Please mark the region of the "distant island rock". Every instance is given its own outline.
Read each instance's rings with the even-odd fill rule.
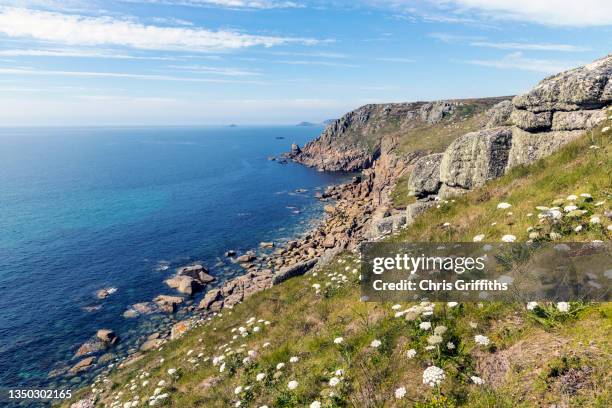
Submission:
[[[229,127],[232,128],[238,127],[238,125],[234,124],[230,124]]]
[[[317,126],[317,124],[310,122],[303,121],[299,123],[296,126],[304,127],[308,127]]]

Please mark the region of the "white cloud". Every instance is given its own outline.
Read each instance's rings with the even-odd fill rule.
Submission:
[[[298,8],[303,6],[297,2],[289,1],[257,0],[123,0],[127,2],[142,3],[147,3],[196,7],[214,7],[240,9],[265,9],[288,8]]]
[[[258,76],[262,74],[256,71],[246,70],[237,68],[223,67],[215,67],[200,65],[171,65],[167,67],[170,68],[180,70],[193,73],[197,73],[217,75],[228,76]]]
[[[151,60],[174,60],[177,58],[160,56],[140,56],[116,53],[104,51],[83,50],[71,49],[7,49],[3,50],[0,50],[0,56],[23,57],[66,57],[89,58],[122,59]]]
[[[225,83],[264,84],[265,82],[248,80],[233,80],[213,78],[199,78],[180,76],[149,74],[126,73],[116,72],[90,71],[72,71],[50,70],[41,70],[25,68],[0,68],[0,74],[11,75],[51,76],[76,77],[111,78],[123,78],[140,80],[163,81],[192,82]]]
[[[338,67],[355,68],[359,65],[340,63],[328,61],[312,60],[277,60],[272,62],[284,64],[295,65],[314,65],[332,67]]]
[[[0,8],[0,32],[12,38],[27,38],[59,44],[97,46],[102,45],[111,45],[150,50],[170,50],[207,52],[237,49],[256,46],[268,47],[292,43],[299,43],[309,45],[316,44],[318,40],[302,38],[250,35],[231,31],[213,31],[199,28],[183,27],[164,27],[152,25],[144,25],[135,21],[108,17],[91,17],[15,8]]]
[[[589,48],[566,44],[542,43],[529,43],[507,42],[496,42],[478,41],[470,43],[470,45],[474,46],[508,50],[517,50],[540,51],[550,51],[573,52],[589,51]]]
[[[374,60],[384,62],[403,63],[411,63],[416,61],[413,59],[408,58],[392,57],[381,57]]]
[[[505,56],[500,59],[496,59],[480,60],[482,59],[464,61],[470,64],[501,69],[514,69],[544,73],[548,74],[557,73],[583,64],[581,62],[542,59],[526,58],[521,52],[517,52]]]
[[[501,20],[507,20],[536,23],[553,26],[599,26],[612,25],[612,1],[608,0],[446,0],[444,3],[458,6],[461,13],[475,11],[483,16]]]

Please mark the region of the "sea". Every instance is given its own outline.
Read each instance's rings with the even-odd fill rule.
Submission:
[[[283,164],[268,159],[289,150],[292,142],[302,145],[318,136],[323,128],[316,126],[237,127],[81,127],[59,128],[0,128],[0,388],[52,388],[75,389],[86,384],[97,371],[71,376],[53,375],[76,363],[75,350],[102,328],[112,328],[120,337],[119,345],[110,352],[121,357],[134,349],[158,324],[172,322],[169,316],[145,316],[129,319],[122,316],[130,305],[150,300],[160,294],[177,294],[162,282],[181,266],[201,261],[220,283],[242,272],[222,255],[229,250],[240,252],[258,248],[261,241],[284,242],[302,235],[320,220],[324,205],[314,195],[331,185],[346,181],[351,175],[321,172],[293,163]],[[96,292],[103,288],[115,288],[115,292],[102,301],[96,297]]]

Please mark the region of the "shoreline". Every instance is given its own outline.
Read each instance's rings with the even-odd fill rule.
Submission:
[[[47,378],[60,380],[58,386],[70,386],[77,377],[81,379],[77,388],[87,387],[101,375],[107,375],[117,367],[125,367],[142,358],[147,351],[161,348],[168,342],[179,337],[197,322],[213,315],[225,308],[229,309],[255,293],[269,288],[291,277],[305,273],[321,261],[325,262],[342,250],[347,249],[348,242],[334,239],[334,247],[324,241],[323,237],[330,236],[330,224],[336,226],[340,218],[344,218],[341,211],[331,211],[332,207],[346,207],[343,192],[352,190],[361,176],[355,176],[352,181],[330,185],[316,192],[314,198],[325,203],[322,214],[316,215],[299,223],[306,224],[303,229],[297,227],[295,233],[289,241],[274,242],[272,249],[263,243],[257,248],[238,253],[223,257],[243,269],[241,274],[227,279],[218,284],[212,282],[200,292],[187,295],[171,288],[172,294],[158,296],[149,302],[143,302],[127,307],[126,312],[131,311],[135,305],[143,312],[130,316],[124,315],[118,318],[144,318],[135,329],[140,335],[125,342],[121,340],[113,345],[105,344],[95,336],[81,345],[73,359],[60,362],[49,371]],[[246,254],[253,256],[248,262],[238,262],[239,258]],[[189,265],[177,266],[177,271]],[[122,350],[117,354],[117,344]],[[142,325],[148,327],[141,330]]]

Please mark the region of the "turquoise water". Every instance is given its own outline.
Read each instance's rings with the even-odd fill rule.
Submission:
[[[161,293],[173,293],[162,283],[176,267],[195,261],[203,261],[221,281],[239,273],[222,258],[227,249],[243,251],[257,247],[260,241],[282,241],[295,236],[309,227],[311,221],[322,212],[321,204],[314,197],[315,191],[343,180],[347,175],[323,173],[294,164],[281,165],[266,158],[288,150],[293,141],[301,145],[318,135],[321,127],[243,127],[231,128],[145,127],[138,128],[58,128],[0,129],[0,333],[0,387],[16,387],[80,385],[87,379],[46,378],[51,370],[77,362],[72,358],[76,349],[100,328],[111,327],[123,339],[117,353],[125,352],[150,324],[142,319],[123,319],[122,314],[129,305],[151,299]],[[105,287],[117,287],[117,292],[104,301],[95,299],[95,291]],[[307,193],[294,193],[299,188],[307,189]]]

